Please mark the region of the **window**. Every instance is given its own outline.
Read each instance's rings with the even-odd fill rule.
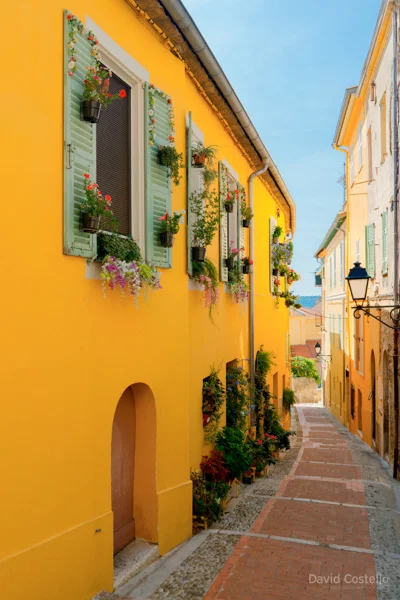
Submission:
[[[97,126],[96,146],[97,154],[96,168],[97,172],[96,180],[104,194],[109,194],[112,198],[112,208],[114,216],[118,219],[119,225],[118,232],[125,235],[132,234],[131,221],[131,192],[130,143],[131,139],[130,124],[131,120],[130,115],[130,87],[114,73],[110,81],[109,93],[116,94],[124,88],[128,94],[125,100],[112,102],[106,109],[102,111],[100,120]],[[102,229],[110,229],[110,224],[103,224]]]
[[[334,261],[334,265],[333,282],[333,287],[336,288],[337,282],[337,250],[336,248],[333,255]]]
[[[364,347],[363,332],[364,328],[363,317],[362,315],[359,319],[354,318],[355,323],[354,324],[355,329],[354,332],[354,361],[355,367],[358,372],[362,373],[364,368]]]
[[[350,184],[351,186],[354,182],[354,152],[353,148],[351,148],[349,154],[349,162],[350,180]]]
[[[356,240],[356,261],[359,262],[360,262],[360,240]]]
[[[386,91],[381,98],[380,107],[380,111],[381,145],[381,161],[383,162],[387,154],[387,137],[386,108]]]
[[[381,218],[382,224],[382,272],[385,276],[388,272],[388,212],[386,209],[382,214]]]
[[[362,131],[362,124],[359,125],[358,134],[358,169],[360,170],[363,164],[363,150]]]
[[[361,433],[362,431],[362,394],[360,390],[358,390],[358,394],[357,413],[357,428]]]
[[[344,281],[344,244],[343,240],[340,244],[339,248],[340,256],[340,273],[339,275],[340,285],[343,285]]]
[[[332,254],[329,259],[329,273],[330,289],[332,289],[333,281],[333,265]]]
[[[231,247],[235,248],[239,248],[240,242],[238,239],[238,211],[237,200],[236,200],[233,208],[233,212],[228,213],[228,232],[229,250]],[[228,172],[228,188],[232,193],[236,197],[235,193],[237,189],[236,181],[232,175]]]
[[[375,238],[374,225],[372,224],[365,227],[366,232],[366,267],[367,271],[371,278],[375,278]]]
[[[372,132],[370,127],[367,134],[368,157],[368,180],[371,181],[373,180],[373,160],[372,139]]]

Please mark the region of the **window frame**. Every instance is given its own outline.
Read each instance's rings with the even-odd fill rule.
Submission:
[[[381,159],[381,163],[383,163],[388,153],[387,150],[387,110],[386,93],[386,89],[381,98],[380,103],[380,137]]]
[[[121,47],[93,21],[87,16],[86,21],[87,26],[95,34],[99,42],[100,61],[109,68],[131,88],[130,96],[131,100],[130,112],[131,122],[131,138],[130,142],[131,154],[130,160],[131,198],[130,217],[131,221],[130,226],[131,234],[139,246],[143,257],[145,257],[145,237],[146,233],[145,212],[145,141],[144,128],[145,124],[144,113],[144,106],[145,102],[143,84],[150,81],[149,72]]]

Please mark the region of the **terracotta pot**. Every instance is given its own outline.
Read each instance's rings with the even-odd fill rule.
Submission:
[[[202,168],[204,167],[206,158],[204,154],[193,154],[192,157],[192,166],[196,168]]]
[[[273,244],[277,244],[275,245],[279,244],[279,237],[274,237],[273,240]]]
[[[234,207],[233,203],[226,203],[224,204],[225,208],[225,211],[228,213],[233,213],[233,209]]]
[[[165,232],[167,231],[163,232],[160,232],[159,237],[161,246],[166,247],[168,248],[173,246],[174,242],[174,235],[170,232]]]
[[[204,247],[192,247],[192,260],[198,262],[204,262],[206,253],[206,248]]]
[[[203,413],[203,427],[206,427],[209,423],[211,418],[209,414]]]
[[[250,226],[250,220],[244,219],[242,221],[242,227],[245,228],[249,228]]]
[[[82,213],[82,231],[94,234],[98,231],[100,226],[101,216],[91,216],[87,213]]]
[[[94,100],[82,101],[82,112],[83,120],[89,122],[94,123],[98,123],[100,116],[101,106],[100,102]]]

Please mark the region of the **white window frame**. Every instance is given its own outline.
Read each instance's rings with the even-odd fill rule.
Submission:
[[[131,109],[130,113],[131,121],[131,228],[132,236],[140,247],[143,256],[145,256],[145,177],[144,158],[145,154],[144,115],[144,97],[143,84],[150,81],[149,72],[132,57],[94,22],[90,17],[86,17],[86,25],[96,36],[99,42],[100,60],[128,85],[131,89]]]
[[[339,249],[340,255],[340,273],[339,275],[340,285],[343,285],[344,281],[344,243],[343,240],[340,244],[340,251]]]
[[[356,240],[356,261],[359,262],[360,262],[360,239]]]
[[[332,289],[333,277],[333,263],[332,254],[329,258],[329,285],[330,289]]]
[[[336,248],[333,254],[333,262],[334,266],[333,277],[333,287],[336,288],[337,284],[337,250]]]
[[[238,223],[237,204],[235,200],[234,209],[232,213],[227,213],[228,219],[228,230],[230,235],[228,237],[228,247],[230,252],[231,246],[231,236],[232,230],[234,233],[234,247],[239,248],[240,244],[240,239],[238,239]],[[236,183],[238,180],[238,176],[236,172],[225,159],[223,163],[227,169],[228,175],[228,188],[234,191],[236,188]]]
[[[363,165],[363,142],[362,133],[363,125],[364,124],[360,123],[358,131],[358,167],[360,171]]]

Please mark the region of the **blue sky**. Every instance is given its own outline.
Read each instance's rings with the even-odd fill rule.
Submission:
[[[318,293],[312,274],[316,264],[313,256],[343,201],[343,188],[337,183],[343,172],[343,154],[333,150],[331,146],[345,88],[357,85],[372,37],[381,2],[377,0],[335,0],[329,3],[318,0],[288,0],[281,2],[274,0],[183,0],[185,4],[221,65],[276,163],[297,206],[297,228],[295,238],[295,259],[293,265],[302,275],[302,281],[294,286],[294,292],[303,295]]]

